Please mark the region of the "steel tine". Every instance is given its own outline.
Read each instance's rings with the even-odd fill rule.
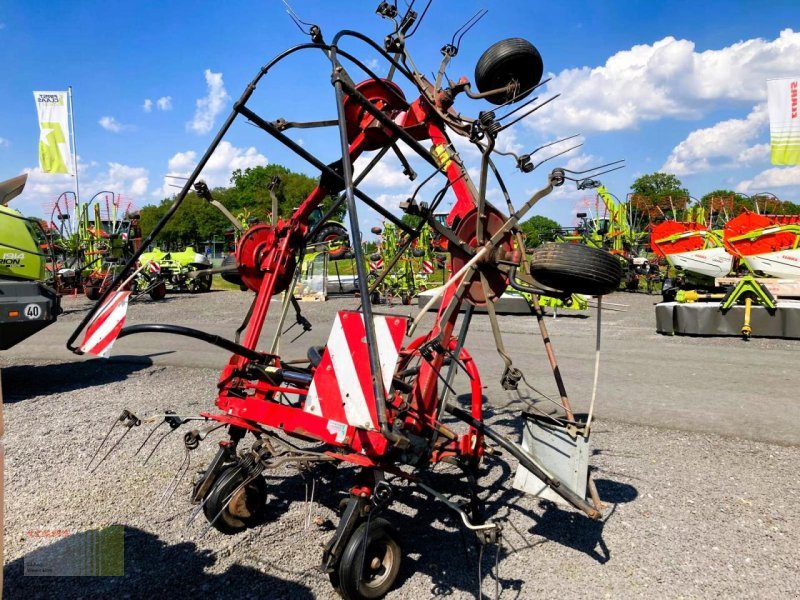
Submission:
[[[132,426],[125,431],[123,433],[111,447],[106,453],[95,465],[91,470],[90,468],[90,473],[94,473],[110,454],[119,444],[131,430]]]
[[[91,458],[89,462],[87,463],[86,468],[88,470],[94,460],[108,439],[111,433],[118,424],[122,422],[121,418],[117,418],[112,425],[103,439],[101,443],[97,448]]]
[[[145,439],[142,443],[137,449],[133,456],[138,455],[141,450],[144,446],[150,439],[157,429],[159,429],[161,425],[165,423],[165,421],[161,421],[161,422],[151,429],[151,430]]]
[[[159,500],[159,504],[165,504],[171,497],[173,495],[178,483],[182,477],[182,472],[184,472],[184,465],[187,465],[186,470],[188,470],[188,463],[190,459],[188,447],[185,452],[184,458],[177,472],[163,492]],[[171,492],[169,490],[174,487]]]
[[[87,466],[88,469],[98,452],[103,446],[114,428],[117,424],[122,423],[127,429],[123,433],[106,453],[101,460],[97,462],[93,468],[89,469],[91,473],[95,472],[97,469],[132,429],[133,427],[141,425],[141,420],[128,410],[126,409],[121,414],[111,428],[93,457]]]
[[[160,445],[168,435],[176,430],[171,428],[162,435],[158,440],[142,464],[146,465]]]

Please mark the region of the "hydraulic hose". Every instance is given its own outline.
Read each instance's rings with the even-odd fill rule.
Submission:
[[[123,328],[118,337],[121,338],[130,335],[141,333],[161,333],[179,335],[194,338],[219,347],[233,353],[244,357],[256,362],[262,362],[267,358],[266,354],[251,349],[220,336],[195,329],[182,326],[165,324],[140,324]]]

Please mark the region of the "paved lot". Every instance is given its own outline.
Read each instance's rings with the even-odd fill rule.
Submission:
[[[800,490],[794,467],[800,456],[796,401],[796,341],[668,338],[655,334],[652,297],[620,294],[607,300],[630,305],[627,312],[605,312],[603,357],[593,458],[600,495],[610,506],[602,523],[509,490],[513,461],[488,461],[480,482],[487,487],[488,507],[505,525],[499,557],[500,597],[714,598],[718,597],[793,598],[800,595],[800,576],[796,568],[800,521],[794,506]],[[0,357],[5,400],[6,438],[6,593],[10,597],[133,597],[209,595],[213,597],[333,597],[327,578],[316,570],[322,541],[329,536],[341,490],[346,489],[346,468],[333,486],[316,480],[314,504],[305,501],[312,481],[287,468],[270,480],[270,517],[264,525],[233,538],[206,529],[200,521],[185,525],[192,507],[186,502],[187,480],[165,505],[158,500],[184,456],[180,438],[168,438],[147,466],[131,456],[146,435],[144,427],[134,430],[95,475],[83,467],[123,406],[143,415],[170,408],[186,413],[211,408],[216,375],[227,355],[188,339],[147,334],[119,340],[112,361],[77,360],[62,347],[86,305],[70,299],[61,322]],[[478,589],[478,547],[444,508],[402,486],[389,517],[402,533],[406,558],[394,598],[475,597]],[[63,579],[23,577],[24,558],[36,557],[37,547],[60,542],[30,538],[31,529],[85,529],[107,522],[126,525],[126,575],[122,578]],[[163,322],[191,325],[230,337],[247,306],[248,294],[217,292],[200,296],[173,296],[167,302],[132,305],[130,323]],[[547,320],[571,395],[578,407],[585,406],[590,390],[596,320],[595,314]],[[486,317],[476,317],[466,346],[478,359],[494,423],[518,436],[517,402],[497,384],[502,363],[494,352]],[[501,317],[508,348],[533,385],[547,393],[554,391],[531,318]],[[315,329],[284,349],[286,355],[303,355],[309,345],[324,343],[333,311],[354,306],[352,298],[303,306]],[[488,547],[482,559],[483,592],[493,598],[495,549]],[[206,442],[192,459],[191,472],[213,453],[213,442]],[[446,486],[449,473],[434,474]]]

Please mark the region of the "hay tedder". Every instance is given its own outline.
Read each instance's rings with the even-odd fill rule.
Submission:
[[[392,499],[406,484],[443,502],[483,544],[497,542],[501,523],[482,517],[476,500],[460,504],[432,484],[429,474],[438,463],[456,464],[477,493],[478,470],[485,455],[508,454],[521,464],[519,487],[563,501],[596,520],[602,508],[588,476],[588,442],[592,417],[573,413],[540,311],[534,311],[559,392],[558,411],[542,411],[535,403],[518,421],[535,434],[520,445],[484,420],[484,388],[476,361],[465,346],[474,307],[486,307],[497,351],[505,366],[500,382],[504,390],[515,390],[526,378],[506,351],[493,304],[510,284],[536,295],[543,288],[601,296],[617,288],[621,275],[620,262],[607,252],[569,244],[552,248],[531,265],[526,257],[517,224],[553,188],[603,169],[576,173],[559,167],[550,171],[543,187],[515,209],[493,160],[496,139],[508,126],[547,103],[534,98],[511,109],[539,86],[544,67],[537,49],[524,39],[512,38],[495,43],[478,60],[474,84],[464,77],[453,83],[444,74],[465,33],[482,15],[476,15],[443,47],[441,64],[432,82],[414,64],[406,46],[422,19],[411,7],[402,15],[395,4],[382,2],[376,11],[395,26],[382,45],[356,31],[344,30],[325,40],[319,27],[296,21],[311,40],[288,49],[266,64],[247,87],[165,216],[142,245],[143,249],[174,214],[236,118],[242,116],[320,171],[319,184],[287,220],[252,226],[240,236],[235,253],[240,280],[256,295],[234,342],[188,327],[162,324],[134,324],[121,329],[120,337],[140,333],[172,333],[212,343],[233,353],[220,375],[215,409],[196,416],[159,415],[171,430],[194,419],[208,424],[185,434],[186,460],[175,481],[188,470],[188,457],[211,430],[224,428],[228,434],[193,486],[191,498],[215,529],[231,535],[257,523],[271,493],[263,474],[289,462],[301,468],[348,464],[353,475],[337,528],[323,550],[322,568],[345,598],[378,598],[390,591],[398,575],[402,551],[388,519]],[[336,197],[330,212],[345,203],[352,239],[360,240],[359,200],[404,233],[404,241],[376,278],[369,278],[361,244],[353,243],[361,303],[357,310],[341,311],[334,318],[326,347],[310,347],[306,357],[290,359],[279,354],[280,331],[292,305],[292,293],[285,293],[274,340],[259,344],[273,296],[291,289],[304,250],[317,233],[308,218],[328,196]],[[415,318],[374,312],[368,298],[412,244],[426,223],[447,243],[452,273],[436,299],[441,308],[425,328],[425,308]],[[265,119],[247,106],[257,87],[274,66],[300,53],[311,54],[330,65],[336,119],[307,123]],[[421,219],[411,227],[357,186],[364,175],[390,152],[400,156],[410,148],[432,172],[399,208]],[[285,134],[292,127],[337,127],[342,156],[332,162],[323,161]],[[472,142],[481,154],[478,183],[474,184],[450,139],[454,133]],[[380,77],[348,49],[348,44],[360,44],[387,63],[388,76]],[[466,97],[498,106],[471,118],[455,110],[455,102]],[[76,340],[114,291],[109,289],[68,340],[67,347],[80,353]],[[504,209],[486,202],[490,176],[506,198]],[[125,434],[142,421],[126,410],[114,424]],[[456,198],[444,224],[433,216],[448,192]],[[354,176],[354,161],[367,152],[374,153],[364,171]],[[520,171],[533,171],[530,155],[516,157]],[[424,187],[439,179],[442,183],[422,202]],[[455,396],[456,374],[464,381],[465,396]],[[116,280],[120,283],[135,264],[137,253]]]

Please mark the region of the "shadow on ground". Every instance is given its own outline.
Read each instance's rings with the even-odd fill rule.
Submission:
[[[37,550],[6,565],[4,580],[4,595],[10,598],[148,598],[232,598],[257,597],[310,599],[314,596],[306,586],[278,578],[249,567],[231,565],[223,574],[205,572],[218,561],[212,552],[199,549],[192,541],[169,546],[147,531],[126,528],[124,546],[124,576],[86,577],[41,577],[24,575],[24,560],[42,557],[44,551]],[[55,544],[68,544],[62,540]]]
[[[6,404],[22,401],[38,396],[68,392],[123,381],[133,374],[152,366],[153,362],[150,356],[127,356],[123,355],[108,359],[99,358],[90,360],[41,365],[16,365],[2,368],[0,376],[2,383],[3,400]]]

